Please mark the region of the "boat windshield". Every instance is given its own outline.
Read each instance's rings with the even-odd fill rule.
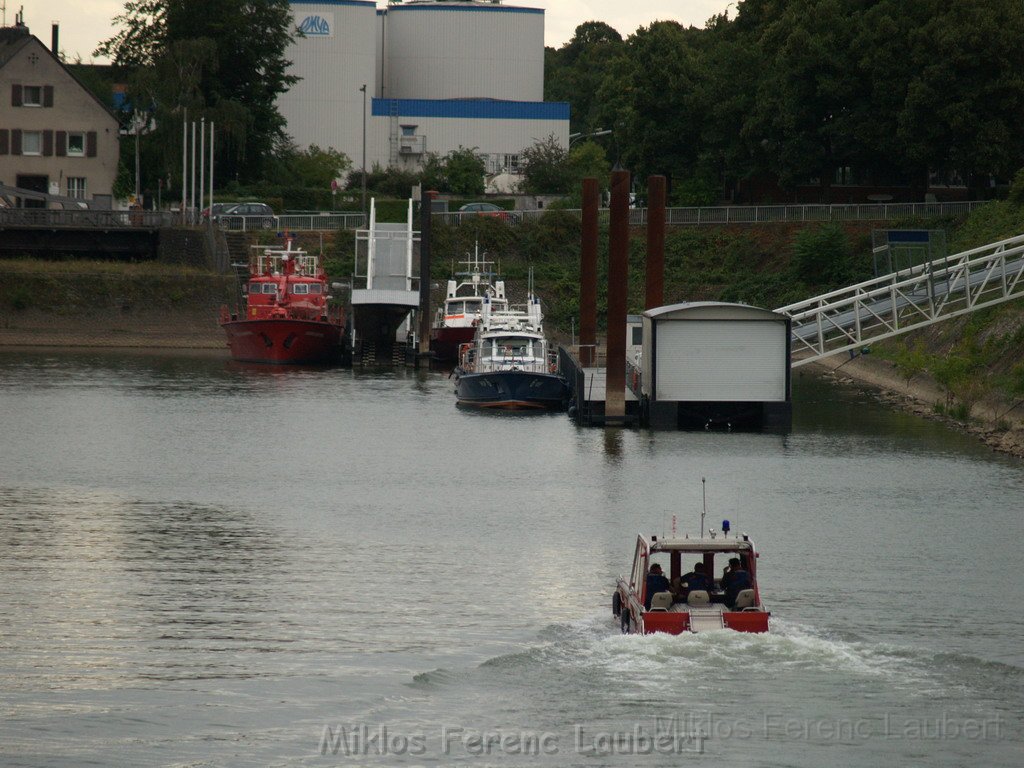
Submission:
[[[498,358],[523,358],[541,354],[541,341],[527,337],[505,336],[492,339],[493,344],[484,344],[485,357],[491,354]]]

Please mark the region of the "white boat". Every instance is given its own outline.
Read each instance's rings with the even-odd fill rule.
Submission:
[[[570,394],[567,382],[558,369],[557,353],[544,336],[540,301],[531,292],[526,310],[493,307],[488,297],[484,297],[481,315],[474,340],[461,346],[458,365],[454,371],[458,404],[471,407],[511,410],[563,410]]]
[[[507,311],[508,303],[505,293],[504,281],[497,279],[497,273],[493,271],[494,263],[486,261],[486,253],[482,258],[477,244],[473,257],[461,262],[467,268],[448,281],[446,296],[442,307],[438,309],[431,331],[430,348],[435,360],[454,362],[458,360],[459,351],[462,345],[473,340],[482,316],[484,300],[489,299],[492,311],[499,313]]]

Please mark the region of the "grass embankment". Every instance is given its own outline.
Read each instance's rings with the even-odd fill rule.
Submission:
[[[13,258],[0,263],[0,341],[0,345],[166,347],[224,347],[223,335],[216,323],[217,310],[222,304],[235,302],[236,278],[187,267],[150,262],[126,263],[95,261],[45,261]]]

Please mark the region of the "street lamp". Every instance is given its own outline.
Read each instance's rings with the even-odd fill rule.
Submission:
[[[366,101],[367,85],[363,84],[360,89],[363,95],[362,152],[362,210],[365,216],[367,212],[367,180],[366,157],[366,134],[367,130],[366,115]]]
[[[571,148],[574,143],[579,140],[609,135],[613,133],[612,129],[598,129],[597,131],[585,134],[581,133],[569,134],[569,147]]]

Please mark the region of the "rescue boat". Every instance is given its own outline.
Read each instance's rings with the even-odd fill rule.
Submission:
[[[557,355],[543,334],[539,300],[531,293],[526,311],[512,309],[492,310],[488,297],[484,297],[483,309],[474,341],[461,347],[459,364],[453,371],[458,406],[507,410],[561,410],[565,408],[569,393],[568,383],[558,370]]]
[[[613,615],[618,618],[623,633],[649,634],[654,633],[682,634],[720,630],[759,633],[768,632],[770,613],[762,603],[757,576],[758,551],[747,535],[731,536],[729,520],[723,520],[721,534],[713,530],[708,535],[697,538],[665,538],[638,536],[631,570],[628,576],[619,576],[612,601]],[[716,566],[720,572],[733,557],[740,561],[739,569],[746,572],[741,589],[729,589],[728,577],[714,578]],[[657,563],[668,573],[668,588],[648,595],[651,570]],[[683,569],[693,567],[702,562],[707,581],[700,589],[689,589]]]
[[[284,247],[255,246],[251,251],[249,263],[249,278],[245,286],[245,312],[230,313],[226,306],[221,307],[220,323],[227,335],[227,342],[234,360],[245,362],[286,365],[328,364],[341,361],[345,322],[344,307],[330,307],[327,280],[319,257],[293,247],[290,237]]]

